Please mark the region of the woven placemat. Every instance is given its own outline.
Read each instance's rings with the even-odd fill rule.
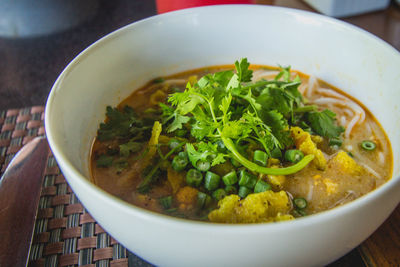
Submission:
[[[34,235],[29,257],[29,266],[111,266],[115,267],[136,266],[151,266],[151,265],[130,252],[107,233],[101,227],[84,208],[63,177],[51,152],[49,152],[46,164],[41,194],[34,231]],[[3,174],[8,164],[22,146],[37,136],[45,135],[43,123],[44,115],[44,107],[39,106],[29,108],[0,111],[0,176]]]

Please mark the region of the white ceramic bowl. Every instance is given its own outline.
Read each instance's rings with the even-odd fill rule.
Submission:
[[[400,179],[399,175],[400,135],[399,101],[400,97],[400,54],[392,47],[367,32],[337,20],[311,13],[283,8],[263,6],[214,6],[179,11],[153,17],[127,26],[105,37],[91,46],[74,59],[61,74],[53,87],[47,103],[45,121],[47,135],[51,148],[62,171],[73,190],[83,204],[104,229],[130,250],[154,264],[166,266],[247,266],[265,265],[276,266],[316,266],[326,264],[340,257],[362,242],[386,219],[399,202]],[[197,222],[164,216],[132,206],[103,191],[88,180],[88,153],[99,123],[104,120],[105,106],[110,105],[114,106],[147,81],[153,78],[199,67],[229,63],[246,56],[251,63],[273,65],[282,64],[318,77],[335,85],[359,99],[373,112],[386,130],[393,146],[394,160],[394,176],[390,181],[373,192],[343,207],[293,221],[270,224],[244,225],[226,225]]]

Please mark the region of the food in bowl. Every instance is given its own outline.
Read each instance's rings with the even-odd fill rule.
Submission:
[[[171,76],[154,79],[123,101],[115,108],[107,107],[105,122],[100,125],[91,153],[91,170],[93,182],[105,190],[134,205],[157,212],[183,218],[222,223],[255,223],[288,220],[320,212],[342,205],[370,192],[384,183],[392,176],[392,155],[390,143],[383,129],[373,116],[361,103],[329,84],[288,67],[251,66],[246,59],[242,59],[233,66],[216,66],[188,71]]]

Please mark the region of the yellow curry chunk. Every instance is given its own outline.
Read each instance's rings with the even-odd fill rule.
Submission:
[[[329,162],[329,166],[333,168],[338,168],[341,172],[346,173],[351,175],[355,175],[360,174],[363,170],[361,166],[356,163],[356,161],[345,152],[343,151],[339,151],[336,155],[336,156],[332,158]]]
[[[336,192],[337,190],[338,184],[333,182],[332,180],[328,178],[324,178],[323,180],[323,184],[324,183],[326,187],[326,191],[328,195],[330,195]]]
[[[295,142],[296,148],[303,152],[306,155],[311,154],[315,156],[314,160],[313,158],[313,163],[315,164],[318,169],[324,170],[326,167],[327,163],[325,158],[321,150],[317,148],[317,144],[313,142],[310,134],[299,127],[291,127],[290,131]]]
[[[185,172],[179,172],[175,171],[172,167],[168,167],[167,172],[167,179],[169,183],[171,186],[173,194],[177,193],[183,183],[185,178],[184,173]]]
[[[292,215],[288,214],[290,210],[290,201],[285,191],[275,192],[269,190],[264,192],[251,194],[241,201],[239,195],[230,195],[220,200],[218,204],[219,208],[209,213],[208,217],[211,222],[224,223],[249,223],[272,222],[294,219]]]
[[[194,208],[193,207],[197,198],[198,190],[194,188],[189,186],[185,186],[185,187],[180,188],[176,195],[176,199],[179,203],[179,209],[182,210]]]

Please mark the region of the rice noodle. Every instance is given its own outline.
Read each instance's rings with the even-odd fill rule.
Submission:
[[[313,92],[314,88],[317,84],[318,87],[318,85],[317,81],[315,77],[311,75],[309,78],[308,85],[308,87],[306,93],[307,98],[311,98],[311,96]]]
[[[265,79],[272,79],[277,75],[279,74],[279,71],[271,70],[255,70],[257,71],[253,71],[253,76],[252,81],[258,81],[264,78]]]
[[[331,104],[335,104],[341,106],[345,105],[344,104],[344,101],[335,98],[327,97],[322,97],[317,99],[316,99],[312,101],[313,103],[323,105]]]
[[[354,112],[352,110],[348,109],[344,109],[343,111],[345,115],[350,116],[348,117],[353,117],[354,116]]]
[[[351,132],[353,128],[359,120],[360,116],[360,114],[356,114],[350,121],[347,125],[346,127],[345,134],[345,138],[349,138]]]
[[[330,209],[333,208],[342,204],[346,201],[352,196],[354,199],[355,195],[355,192],[351,190],[348,190],[346,195],[342,198],[340,199],[328,208]]]
[[[304,95],[305,91],[307,88],[307,84],[303,83],[298,87],[299,92],[303,95]]]
[[[366,117],[364,109],[359,106],[359,105],[354,102],[349,100],[350,101],[346,101],[345,104],[346,106],[355,111],[355,113],[359,113],[361,115],[360,118],[359,124],[361,124],[365,119],[365,115]]]
[[[306,197],[306,200],[310,202],[312,200],[314,187],[314,181],[311,179],[309,183],[309,190]]]
[[[345,126],[347,122],[347,120],[345,116],[341,116],[340,120],[340,124],[341,126]]]
[[[294,208],[293,205],[293,201],[294,197],[293,196],[289,191],[285,191],[288,196],[290,200],[289,203],[290,203],[290,207],[289,210],[292,210]]]
[[[351,151],[353,150],[353,146],[352,145],[348,145],[344,148],[346,148],[346,150]]]
[[[331,89],[323,88],[318,88],[317,91],[319,93],[326,96],[330,96],[338,98],[344,100],[348,100],[348,98],[338,93]]]
[[[164,81],[161,83],[172,84],[185,84],[187,83],[187,79],[168,79]]]
[[[385,160],[385,157],[383,152],[379,152],[378,155],[378,157],[380,164],[384,164]]]
[[[374,176],[379,179],[382,179],[381,174],[380,176],[377,172],[367,165],[363,163],[359,162],[358,164],[365,168],[366,170]]]
[[[372,131],[370,123],[366,123],[365,125],[367,133],[367,135],[371,135]]]

